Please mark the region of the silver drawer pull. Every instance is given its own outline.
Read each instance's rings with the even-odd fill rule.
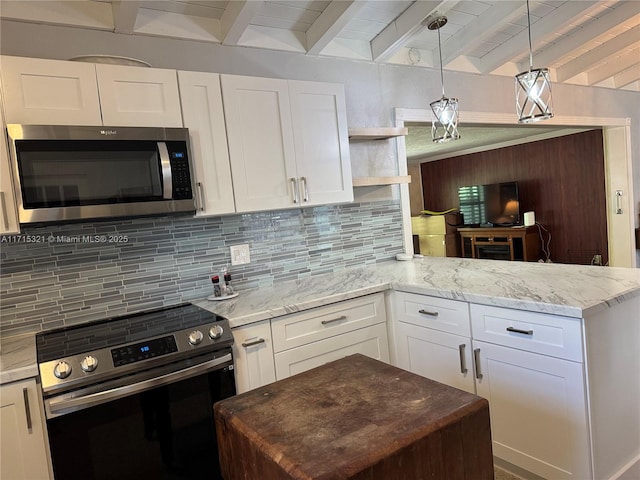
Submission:
[[[468,371],[466,364],[465,351],[466,345],[464,344],[460,344],[459,347],[460,367],[460,372],[465,375]]]
[[[324,325],[344,320],[348,319],[347,318],[347,316],[343,315],[341,316],[333,319],[327,320],[323,320],[320,322]]]
[[[204,210],[205,212],[205,199],[204,194],[203,185],[201,182],[197,182],[197,187],[199,194],[200,203],[200,207],[199,210],[203,212]]]
[[[263,343],[265,343],[265,339],[263,338],[258,338],[258,339],[251,341],[242,343],[242,346],[246,348],[249,347],[257,345]]]
[[[480,360],[480,349],[478,348],[479,349],[474,349],[474,355],[475,371],[475,375],[477,379],[482,379],[483,375],[481,371]]]
[[[298,183],[298,182],[296,178],[290,178],[290,180],[292,191],[292,200],[295,205],[299,202]]]
[[[28,390],[27,388],[23,388],[23,397],[26,415],[26,418],[27,428],[30,432],[32,429],[32,421],[29,401]]]
[[[521,334],[528,335],[533,335],[533,330],[524,330],[515,328],[510,326],[506,328],[507,331]]]
[[[434,317],[436,317],[438,316],[438,312],[429,311],[422,309],[418,311],[420,312],[418,313]]]

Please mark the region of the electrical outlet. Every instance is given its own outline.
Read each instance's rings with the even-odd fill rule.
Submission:
[[[242,244],[240,245],[230,246],[231,262],[231,266],[247,264],[250,263],[250,250],[248,244]]]

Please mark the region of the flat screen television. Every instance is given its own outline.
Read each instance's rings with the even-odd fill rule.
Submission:
[[[465,226],[479,226],[483,227],[498,226],[517,226],[522,225],[519,204],[518,185],[515,181],[511,182],[482,185],[463,186],[458,189],[459,204],[460,212],[463,216],[463,222]]]

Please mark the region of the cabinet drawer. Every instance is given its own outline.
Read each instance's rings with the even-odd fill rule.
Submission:
[[[478,340],[571,360],[581,362],[583,357],[582,350],[581,319],[489,306],[471,304],[471,321],[474,340]]]
[[[277,318],[271,321],[274,351],[278,352],[354,330],[379,323],[386,322],[386,318],[383,294],[375,294],[341,302],[335,304]]]
[[[378,324],[359,329],[336,336],[284,351],[275,354],[275,360],[276,376],[278,380],[291,376],[341,358],[358,353],[384,362],[389,364],[389,354],[387,328],[385,324]]]
[[[470,328],[468,304],[460,301],[401,292],[393,292],[394,316],[398,321],[435,329],[450,333],[466,336],[470,336]]]

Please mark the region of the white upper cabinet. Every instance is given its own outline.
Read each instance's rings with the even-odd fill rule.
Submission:
[[[102,125],[99,99],[94,65],[87,63],[20,57],[2,56],[0,60],[1,67],[0,71],[4,92],[5,116],[7,123],[58,125]]]
[[[197,216],[215,215],[235,212],[235,207],[224,116],[219,74],[179,71],[178,75],[184,126],[188,128],[190,133],[192,162],[195,168],[197,205]]]
[[[230,75],[221,75],[221,80],[227,127],[227,132],[237,212],[288,208],[296,205],[299,201],[293,137],[287,81],[282,80]]]
[[[124,66],[95,64],[103,121],[104,126],[138,126],[161,127],[182,127],[182,120],[176,70]]]
[[[344,93],[342,85],[227,75],[221,75],[222,87],[237,212],[299,207],[353,201]]]
[[[4,115],[0,113],[0,207],[0,234],[18,233],[20,231],[12,181],[11,169],[9,159],[7,140],[5,133],[5,128]]]
[[[289,88],[299,187],[302,206],[346,202],[353,202],[353,192],[344,88],[341,84],[295,81],[288,81]]]
[[[182,127],[182,119],[176,72],[175,70],[129,66],[94,64],[82,62],[3,56],[1,60],[1,72],[5,93],[5,110],[7,123],[52,125],[85,125]]]

